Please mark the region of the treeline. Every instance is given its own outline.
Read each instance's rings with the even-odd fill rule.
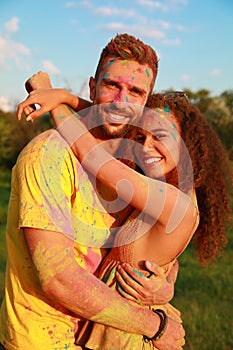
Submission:
[[[11,169],[15,162],[18,155],[21,150],[33,137],[47,129],[52,127],[53,125],[49,115],[46,115],[42,118],[38,119],[32,123],[28,123],[24,119],[19,122],[16,117],[16,112],[7,113],[0,110],[0,168],[7,169]],[[184,91],[190,99],[200,110],[206,119],[217,133],[228,151],[231,159],[233,160],[233,90],[227,90],[218,96],[211,96],[210,90],[203,89],[193,92],[186,88]]]

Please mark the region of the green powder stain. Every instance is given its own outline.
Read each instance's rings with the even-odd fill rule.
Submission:
[[[150,77],[150,73],[149,73],[148,69],[146,69],[146,73],[147,77]]]
[[[165,107],[164,110],[167,114],[168,113],[170,112],[170,109],[167,107]]]
[[[174,140],[176,141],[176,137],[174,133],[172,131],[171,134]]]

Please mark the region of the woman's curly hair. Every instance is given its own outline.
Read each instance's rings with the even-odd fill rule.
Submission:
[[[193,239],[197,246],[198,250],[198,255],[201,263],[213,262],[218,255],[223,250],[227,243],[226,230],[231,223],[231,205],[233,182],[233,168],[229,158],[228,154],[219,138],[215,132],[207,122],[200,112],[188,99],[184,93],[176,93],[166,94],[158,93],[149,96],[146,107],[153,110],[160,109],[164,109],[172,114],[178,122],[183,143],[181,150],[180,159],[177,168],[179,179],[176,185],[185,192],[189,191],[190,187],[194,187],[196,191],[198,207],[200,214],[200,222]],[[129,138],[135,139],[137,128],[132,128]],[[190,164],[192,169],[191,173],[187,170],[190,169]]]

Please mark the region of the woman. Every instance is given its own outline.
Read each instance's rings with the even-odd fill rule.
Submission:
[[[133,153],[137,164],[147,177],[139,174],[117,161],[101,148],[96,147],[96,142],[90,134],[83,134],[85,130],[81,124],[79,129],[81,137],[71,146],[74,152],[85,167],[125,200],[130,202],[136,209],[127,222],[118,232],[114,241],[114,246],[102,264],[98,276],[113,288],[117,288],[115,276],[119,263],[129,262],[147,276],[146,270],[143,265],[144,260],[156,261],[168,273],[175,258],[181,254],[195,233],[195,240],[197,244],[199,257],[201,262],[214,261],[217,255],[224,247],[226,243],[225,225],[230,218],[230,208],[229,191],[232,187],[232,169],[226,153],[219,139],[195,107],[191,104],[183,93],[169,95],[159,94],[152,95],[149,99],[147,106],[150,110],[145,112],[140,126],[132,128],[128,135],[129,139],[134,140]],[[153,346],[149,339],[136,334],[130,334],[108,327],[87,321],[81,334],[75,342],[89,349],[148,349]],[[157,339],[161,337],[166,324],[164,315],[168,314],[181,322],[179,312],[169,304],[163,307],[165,314],[161,311],[161,325],[164,326],[157,335]],[[58,127],[58,131],[66,138],[65,128]],[[61,126],[62,121],[58,119],[54,123]],[[126,179],[128,183],[118,182]],[[78,129],[79,121],[75,120]],[[152,108],[156,113],[151,113]],[[131,143],[128,149],[132,149]]]

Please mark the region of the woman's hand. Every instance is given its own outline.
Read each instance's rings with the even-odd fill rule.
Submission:
[[[148,270],[152,273],[150,278],[145,277],[138,271],[130,265],[125,263],[120,265],[116,274],[117,286],[117,291],[124,297],[128,299],[136,302],[143,305],[147,306],[151,306],[157,304],[162,305],[167,303],[173,298],[174,294],[174,285],[177,277],[178,271],[178,261],[176,260],[167,278],[164,274],[163,269],[154,263],[148,262],[145,263]]]
[[[26,116],[26,121],[32,121],[41,116],[51,111],[57,107],[62,104],[65,99],[66,90],[62,89],[45,88],[31,91],[26,99],[18,105],[17,117],[20,121],[23,111]],[[37,109],[33,108],[31,107],[37,105],[41,106]]]
[[[79,102],[79,98],[71,94],[64,89],[53,89],[48,73],[44,72],[38,72],[32,76],[26,81],[25,86],[26,89],[29,94],[25,100],[19,104],[17,112],[17,117],[20,121],[23,111],[26,116],[26,120],[32,121],[46,113],[50,112],[62,104],[66,104],[75,110],[79,109],[78,108]],[[90,106],[88,101],[85,107]],[[40,107],[36,109],[35,105],[39,105]]]
[[[157,349],[162,350],[181,350],[185,343],[185,332],[181,322],[180,323],[174,320],[170,317],[168,315],[168,320],[165,332],[164,333],[159,340],[155,341],[153,341],[153,344]]]

